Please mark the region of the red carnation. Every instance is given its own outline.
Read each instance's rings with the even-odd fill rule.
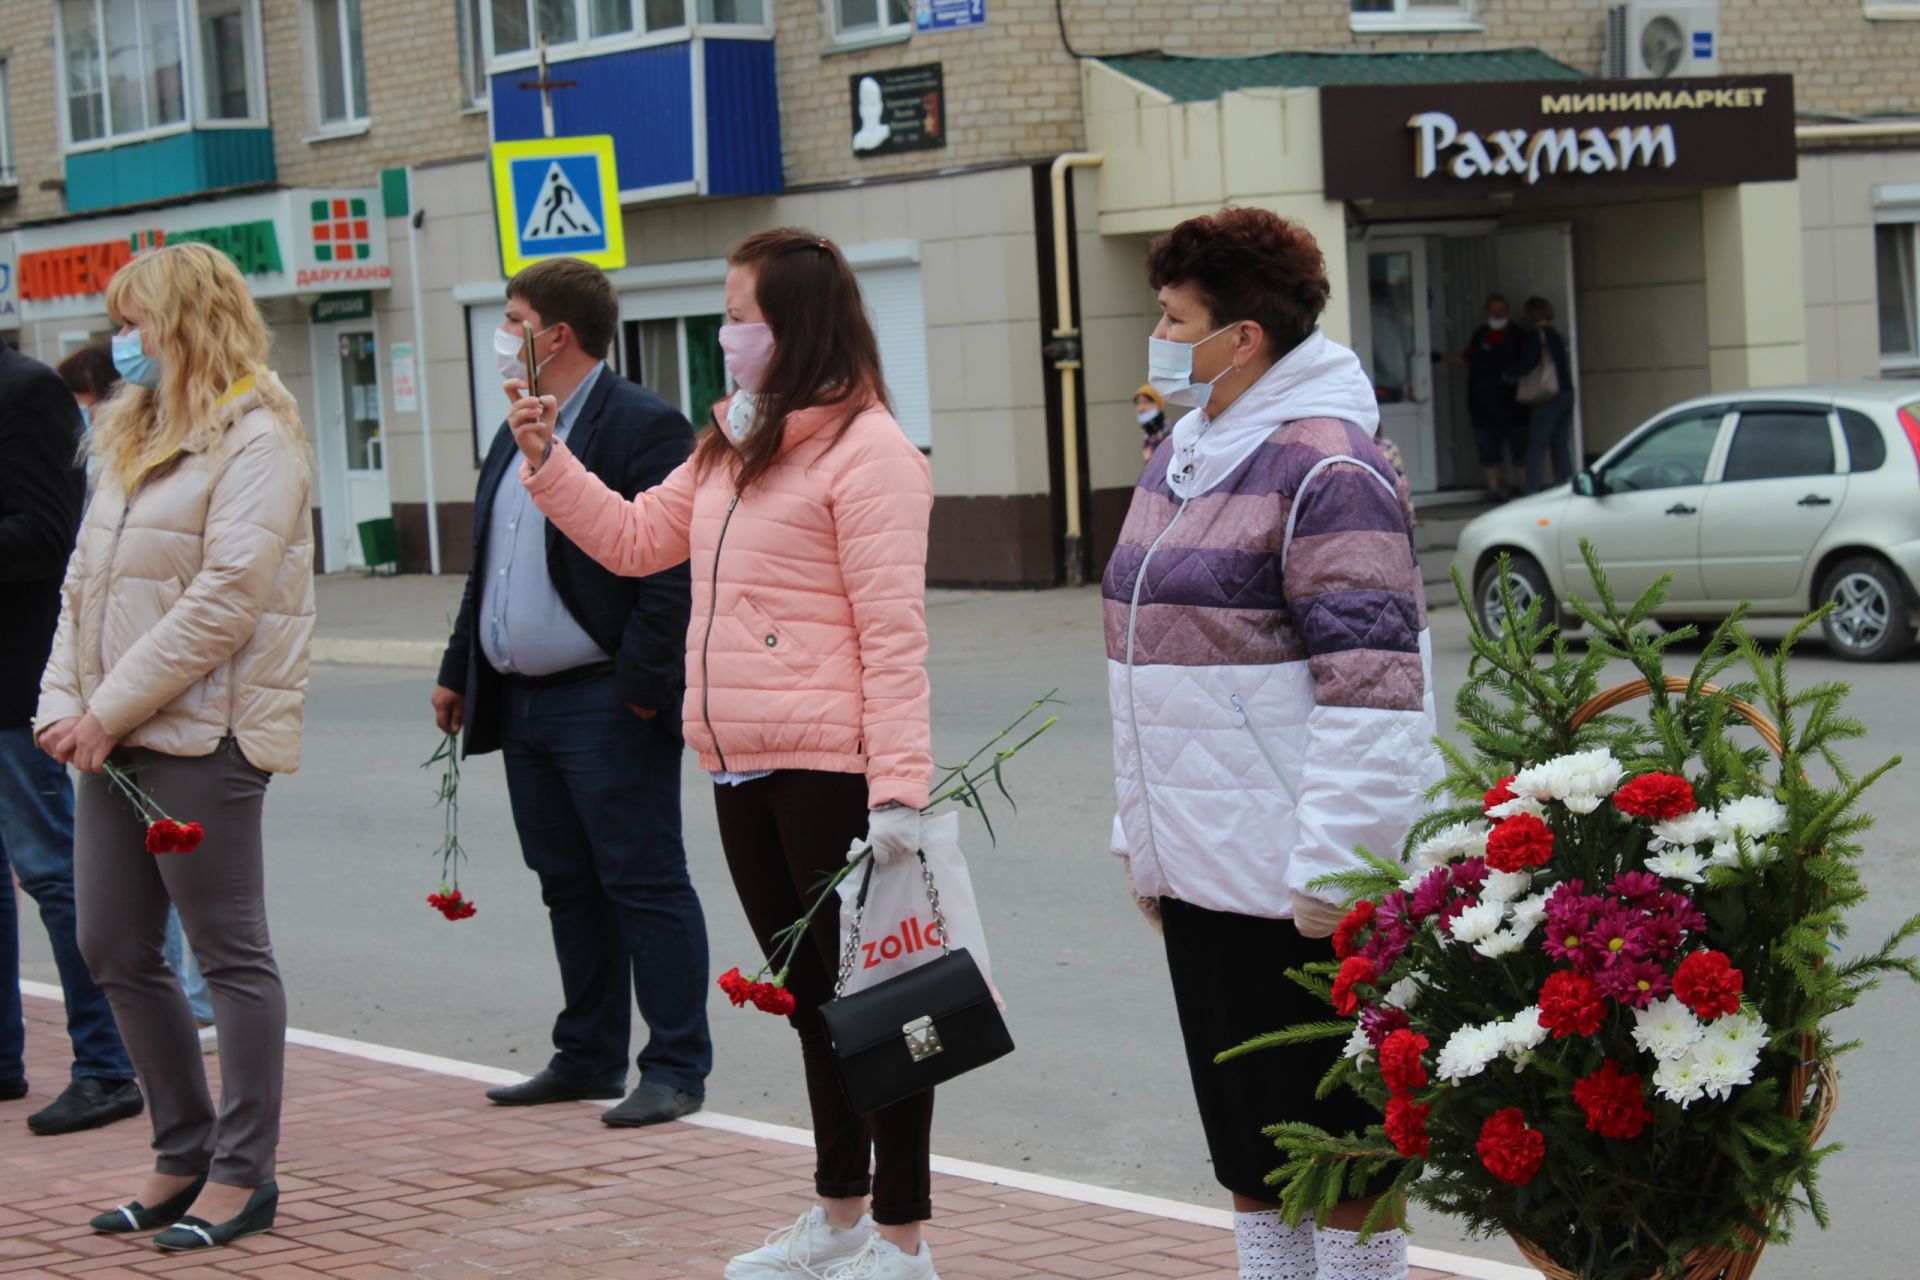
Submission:
[[[177,824],[176,841],[176,852],[185,853],[197,848],[204,838],[205,832],[203,826],[195,821],[183,824]]]
[[[1623,1073],[1617,1063],[1608,1058],[1599,1070],[1575,1083],[1572,1090],[1573,1099],[1585,1111],[1587,1128],[1605,1138],[1631,1139],[1638,1136],[1653,1116],[1643,1097],[1640,1075]]]
[[[1737,1012],[1744,980],[1741,971],[1732,967],[1726,954],[1711,950],[1701,950],[1688,955],[1677,968],[1672,979],[1674,994],[1702,1020],[1709,1021]]]
[[[1358,932],[1371,924],[1376,912],[1375,904],[1370,901],[1362,900],[1355,905],[1336,928],[1332,936],[1332,945],[1336,957],[1344,959],[1354,954],[1354,942]]]
[[[718,980],[718,984],[736,1008],[746,1004],[751,997],[752,990],[755,984],[744,977],[736,966],[722,975]]]
[[[478,908],[469,900],[465,900],[460,891],[456,890],[449,894],[438,893],[429,895],[427,901],[430,906],[437,910],[449,921],[456,921],[470,918],[476,914]]]
[[[1494,787],[1486,791],[1483,798],[1483,813],[1518,798],[1511,789],[1511,785],[1516,775],[1508,775],[1497,782]]]
[[[755,984],[752,999],[755,1007],[761,1011],[781,1016],[791,1015],[795,1010],[798,1004],[791,992],[783,986],[765,983]]]
[[[1474,1146],[1485,1167],[1496,1177],[1513,1185],[1525,1185],[1535,1177],[1544,1159],[1545,1140],[1541,1131],[1527,1127],[1522,1111],[1515,1106],[1496,1111],[1484,1124]]]
[[[1415,1104],[1409,1095],[1395,1095],[1387,1104],[1385,1115],[1385,1132],[1399,1153],[1405,1157],[1424,1156],[1429,1152],[1429,1141],[1425,1122],[1432,1109],[1432,1104]]]
[[[1530,814],[1522,813],[1502,821],[1495,826],[1488,837],[1486,863],[1492,869],[1504,872],[1516,872],[1547,864],[1551,859],[1554,841],[1553,833],[1544,821]]]
[[[1654,772],[1638,776],[1620,788],[1613,797],[1614,806],[1622,812],[1634,817],[1667,820],[1692,812],[1697,806],[1690,784],[1685,778],[1667,773]]]
[[[185,852],[199,842],[199,835],[194,836],[191,844],[187,844],[188,828],[170,818],[161,818],[150,823],[146,831],[145,846],[149,853],[157,855]],[[194,830],[199,831],[199,824],[193,824]]]
[[[1375,964],[1372,960],[1362,956],[1352,956],[1343,960],[1332,987],[1332,1000],[1335,1011],[1344,1016],[1350,1016],[1358,1009],[1359,1000],[1352,990],[1355,985],[1372,985],[1378,976]]]
[[[1394,1095],[1405,1094],[1427,1083],[1428,1077],[1421,1056],[1429,1046],[1429,1038],[1404,1028],[1391,1032],[1381,1044],[1379,1052],[1380,1076]]]
[[[1540,1023],[1558,1038],[1593,1035],[1601,1028],[1606,1016],[1606,1006],[1595,983],[1587,976],[1563,969],[1552,974],[1543,985],[1539,1001]]]

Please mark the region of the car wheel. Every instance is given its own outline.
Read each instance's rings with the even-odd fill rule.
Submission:
[[[1829,645],[1836,655],[1849,661],[1883,661],[1905,654],[1915,639],[1904,583],[1890,565],[1874,556],[1855,556],[1841,561],[1830,570],[1820,588],[1819,602],[1835,606],[1822,623]]]
[[[1543,568],[1530,556],[1518,552],[1510,554],[1508,579],[1514,607],[1523,613],[1536,600],[1541,602],[1540,618],[1547,623],[1557,622],[1557,604]],[[1476,612],[1483,630],[1491,637],[1498,638],[1504,634],[1506,610],[1502,596],[1498,558],[1479,575],[1474,594]]]

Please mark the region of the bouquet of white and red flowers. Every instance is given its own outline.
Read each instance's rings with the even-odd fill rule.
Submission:
[[[1901,946],[1920,930],[1917,916],[1876,949],[1843,961],[1831,955],[1848,910],[1867,894],[1855,863],[1869,818],[1855,807],[1864,789],[1897,760],[1856,777],[1835,749],[1865,730],[1842,714],[1843,686],[1788,690],[1788,657],[1811,618],[1769,654],[1742,631],[1740,610],[1714,633],[1688,678],[1665,676],[1662,654],[1692,627],[1659,637],[1646,625],[1664,597],[1664,583],[1623,609],[1588,550],[1599,605],[1572,602],[1593,633],[1578,655],[1537,614],[1510,608],[1501,636],[1472,630],[1473,660],[1457,706],[1472,752],[1441,743],[1451,768],[1441,791],[1451,803],[1414,828],[1404,866],[1368,856],[1369,869],[1329,880],[1356,901],[1333,937],[1334,958],[1290,975],[1326,996],[1342,1019],[1285,1029],[1237,1050],[1344,1035],[1348,1048],[1321,1088],[1349,1087],[1383,1110],[1383,1124],[1360,1135],[1335,1135],[1298,1123],[1271,1130],[1288,1163],[1272,1176],[1295,1222],[1392,1176],[1372,1226],[1407,1194],[1488,1232],[1506,1230],[1549,1276],[1602,1280],[1750,1275],[1759,1246],[1784,1236],[1797,1201],[1826,1223],[1817,1187],[1818,1140],[1838,1084],[1825,1023],[1889,973],[1920,974]],[[1610,659],[1631,662],[1643,679],[1602,694],[1599,677]],[[1646,716],[1619,716],[1612,708],[1645,696]],[[1715,687],[1737,662],[1751,671],[1744,683]],[[1833,781],[1808,777],[1817,762]]]

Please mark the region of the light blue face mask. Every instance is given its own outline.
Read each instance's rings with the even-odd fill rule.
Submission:
[[[160,362],[144,353],[141,333],[137,328],[127,333],[114,335],[111,344],[112,359],[121,377],[127,381],[149,389],[157,388],[161,379]]]
[[[90,432],[92,426],[91,411],[91,406],[85,405],[79,406],[83,424],[83,429]]]

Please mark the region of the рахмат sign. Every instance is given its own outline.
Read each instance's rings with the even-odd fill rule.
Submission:
[[[1787,75],[1664,81],[1564,81],[1393,86],[1327,86],[1320,89],[1325,193],[1335,199],[1417,199],[1499,191],[1731,185],[1747,182],[1790,180],[1797,174],[1792,83]]]

